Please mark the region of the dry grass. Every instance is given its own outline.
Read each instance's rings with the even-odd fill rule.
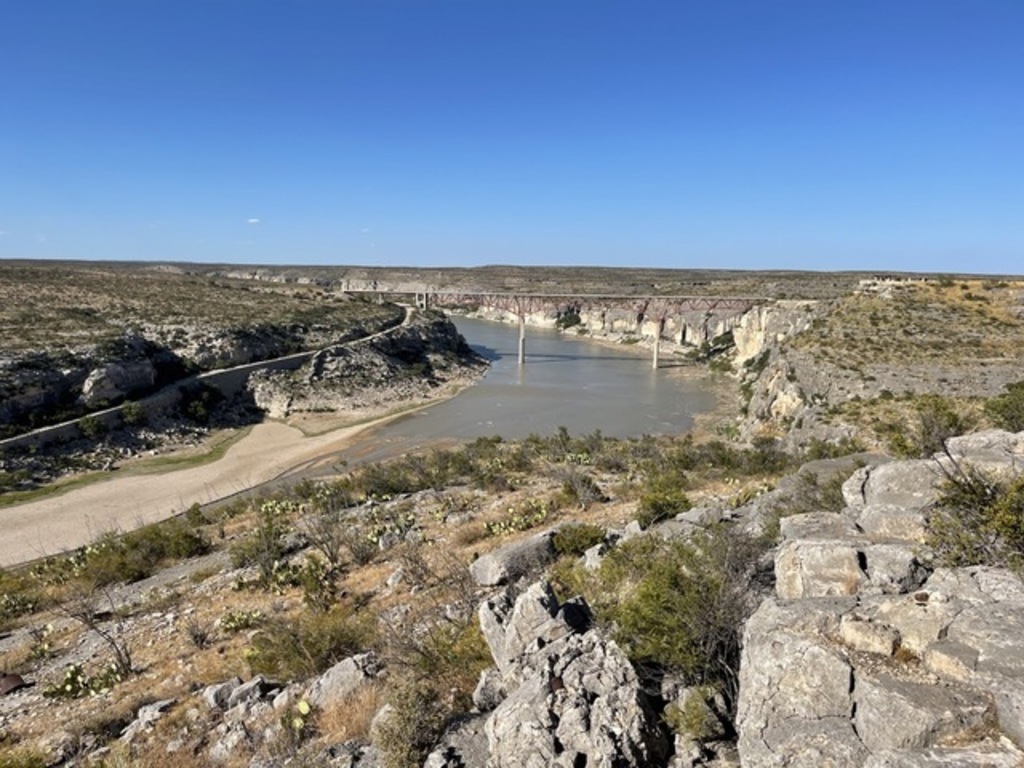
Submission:
[[[975,280],[967,281],[916,284],[904,287],[891,297],[868,294],[851,295],[840,299],[833,311],[792,342],[795,347],[822,354],[827,359],[838,358],[854,364],[888,364],[904,366],[911,363],[1017,358],[1024,343],[1024,322],[1014,310],[1018,305],[1022,283],[996,283]]]
[[[9,352],[32,349],[50,350],[102,343],[118,337],[126,331],[162,327],[173,343],[173,329],[194,327],[229,328],[297,324],[350,325],[356,322],[371,322],[388,316],[389,309],[370,302],[356,301],[316,286],[263,283],[160,270],[136,265],[110,265],[75,263],[4,262],[0,264],[0,347]]]
[[[372,683],[361,687],[345,700],[335,703],[316,713],[316,727],[319,738],[325,743],[341,743],[353,739],[365,741],[369,739],[371,722],[379,710],[385,703],[385,692],[382,684]]]

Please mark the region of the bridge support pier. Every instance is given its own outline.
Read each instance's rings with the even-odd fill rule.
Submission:
[[[525,362],[526,337],[525,339],[525,316],[520,315],[519,320],[518,358],[518,363],[521,367]]]
[[[653,369],[657,370],[659,366],[660,336],[656,336],[653,343],[652,366]]]

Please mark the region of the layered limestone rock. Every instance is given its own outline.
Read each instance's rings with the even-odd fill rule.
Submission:
[[[939,496],[945,475],[940,459],[896,462],[859,469],[842,488],[848,507],[841,513],[810,513],[782,519],[782,542],[775,557],[776,596],[765,601],[745,625],[737,724],[743,766],[919,766],[1018,765],[1024,756],[1024,582],[1010,571],[993,567],[934,568],[924,539],[927,514]],[[988,472],[1018,473],[1024,436],[991,431],[950,441],[949,452],[961,466],[984,466]]]

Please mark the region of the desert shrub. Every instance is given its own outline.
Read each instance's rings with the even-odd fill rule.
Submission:
[[[212,626],[202,621],[196,617],[191,617],[184,622],[185,633],[192,645],[196,648],[201,650],[209,646],[213,638],[213,630]]]
[[[568,467],[561,473],[561,495],[566,502],[572,504],[578,504],[581,509],[585,510],[595,503],[606,501],[607,497],[592,476],[574,467]]]
[[[960,412],[949,398],[938,395],[929,394],[913,397],[913,412],[907,422],[884,422],[876,425],[876,432],[886,441],[889,452],[899,458],[912,458],[929,457],[943,450],[947,439],[969,432],[974,422],[969,415]]]
[[[1017,432],[1024,431],[1024,381],[1009,384],[1005,386],[1005,392],[988,400],[984,407],[985,412],[997,426],[1011,432]]]
[[[780,533],[780,522],[782,518],[799,514],[818,512],[841,512],[847,505],[842,493],[842,487],[846,480],[852,475],[852,471],[844,472],[834,472],[823,478],[820,474],[810,471],[803,471],[794,476],[794,485],[789,493],[772,504],[762,534],[767,541],[777,541]]]
[[[688,497],[680,488],[668,488],[649,491],[641,494],[639,502],[639,509],[636,520],[642,528],[647,528],[654,524],[673,517],[690,509],[692,505]]]
[[[79,420],[78,425],[83,435],[90,440],[97,440],[108,432],[106,424],[100,419],[94,416],[84,416]]]
[[[145,408],[140,403],[132,401],[124,404],[121,411],[122,421],[129,426],[141,426],[147,424],[148,418]]]
[[[257,523],[255,529],[241,541],[230,548],[230,554],[233,567],[238,568],[253,566],[258,568],[260,575],[260,582],[264,585],[269,585],[274,581],[275,571],[280,565],[286,551],[284,539],[290,528],[290,516],[294,509],[293,503],[274,500],[266,500],[261,503],[257,512]]]
[[[347,657],[364,650],[374,642],[375,634],[370,622],[346,606],[336,606],[332,611],[302,614],[296,621],[283,618],[268,620],[260,631],[254,636],[245,656],[254,674],[262,674],[288,680],[303,679],[320,673]]]
[[[448,724],[460,713],[468,712],[472,706],[472,692],[482,671],[494,663],[477,622],[469,620],[432,623],[426,631],[418,633],[393,633],[389,642],[389,666],[396,671],[396,679],[389,691],[388,700],[393,709],[376,734],[375,742],[384,755],[384,765],[402,768],[421,765],[425,756],[436,743]]]
[[[440,706],[436,690],[427,685],[406,682],[394,687],[387,698],[391,708],[388,715],[375,730],[374,742],[381,754],[385,768],[419,768],[444,730],[449,714]]]
[[[664,721],[675,734],[700,741],[712,738],[721,733],[721,724],[706,700],[715,698],[715,687],[707,686],[695,689],[691,695],[687,697],[681,706],[674,703],[665,708]]]
[[[665,540],[655,536],[640,536],[608,552],[596,574],[577,567],[575,577],[600,622],[612,628],[616,639],[642,671],[669,670],[682,675],[687,685],[710,685],[723,691],[731,703],[735,702],[742,625],[758,600],[756,593],[757,563],[765,545],[737,530],[717,526],[695,536],[692,540]]]
[[[581,523],[571,523],[562,527],[554,533],[552,540],[553,548],[558,555],[567,555],[579,557],[590,548],[604,542],[606,535],[605,529],[597,525]]]
[[[176,518],[140,528],[128,533],[109,532],[102,535],[94,542],[66,559],[71,575],[99,586],[117,583],[131,583],[150,576],[163,564],[204,554],[210,550],[209,541],[184,520]]]
[[[1011,479],[987,475],[974,468],[955,464],[948,472],[942,494],[930,517],[928,542],[935,552],[937,562],[944,565],[957,566],[980,564],[1010,567],[1020,571],[1024,564],[1024,474]]]
[[[817,472],[806,471],[796,474],[794,490],[784,503],[786,514],[797,514],[813,512],[840,512],[847,506],[842,493],[842,486],[853,472],[840,472],[834,473],[823,479]]]
[[[837,458],[864,451],[863,446],[853,438],[844,437],[836,442],[828,442],[814,437],[803,449],[802,461],[811,461],[825,459]]]
[[[916,405],[919,451],[919,455],[923,457],[930,456],[943,450],[947,439],[963,434],[971,429],[972,423],[968,417],[958,412],[949,400],[937,395],[923,395]]]

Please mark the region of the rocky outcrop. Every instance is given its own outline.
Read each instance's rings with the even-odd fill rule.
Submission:
[[[927,515],[937,498],[944,473],[936,460],[895,462],[859,469],[842,488],[848,507],[841,513],[807,513],[782,520],[782,543],[775,556],[776,596],[765,600],[745,626],[737,723],[740,753],[744,766],[847,765],[905,766],[1014,765],[1024,757],[1024,582],[1012,572],[991,567],[934,568],[923,540]],[[990,471],[1018,472],[1024,435],[990,432],[950,441],[950,453],[963,463],[984,465]]]
[[[580,599],[560,604],[545,582],[535,583],[514,600],[507,591],[480,607],[480,622],[500,675],[496,679],[486,676],[481,685],[500,690],[504,695],[485,723],[490,755],[487,765],[493,768],[529,768],[545,766],[644,766],[661,764],[667,756],[667,742],[633,668],[619,647],[590,626],[590,610]]]
[[[521,578],[531,572],[541,569],[554,558],[555,552],[552,541],[553,531],[532,536],[486,553],[472,562],[469,571],[477,585],[489,587],[501,585]]]
[[[0,360],[0,434],[16,434],[38,426],[67,419],[132,398],[136,398],[195,373],[268,360],[296,352],[341,344],[383,329],[388,324],[378,322],[369,327],[358,325],[342,328],[298,323],[247,327],[146,326],[139,332],[127,333],[106,343],[48,352],[32,352]],[[397,306],[389,323],[398,324],[403,313]]]
[[[438,313],[426,312],[417,314],[408,324],[389,333],[357,343],[331,346],[317,352],[306,365],[294,372],[261,371],[252,375],[249,382],[256,404],[272,417],[282,418],[294,412],[355,410],[397,403],[409,404],[427,398],[443,385],[465,381],[478,374],[487,363],[471,350],[451,322]]]

